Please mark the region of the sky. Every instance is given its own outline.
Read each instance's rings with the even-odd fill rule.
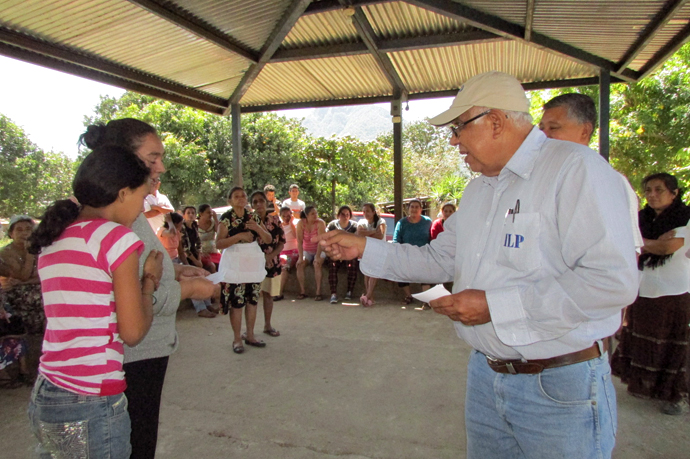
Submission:
[[[120,97],[126,90],[6,57],[0,55],[0,113],[8,117],[25,131],[31,141],[45,151],[61,152],[72,158],[76,157],[78,152],[77,145],[78,138],[85,131],[84,116],[92,115],[102,96]],[[410,101],[408,111],[403,104],[403,118],[407,121],[413,121],[436,115],[450,106],[451,98],[426,100]],[[304,118],[312,109],[280,111],[282,115]],[[390,104],[385,103],[380,105],[388,109]]]

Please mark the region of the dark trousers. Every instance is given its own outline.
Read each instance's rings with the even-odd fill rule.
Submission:
[[[169,357],[164,357],[126,363],[123,366],[127,383],[126,395],[128,400],[128,410],[131,422],[131,440],[132,450],[131,459],[154,459],[156,450],[161,396]]]
[[[357,260],[340,260],[336,261],[329,261],[329,282],[331,294],[336,294],[337,290],[338,269],[341,265],[345,265],[347,270],[347,291],[352,292],[356,283],[358,268],[358,264]]]

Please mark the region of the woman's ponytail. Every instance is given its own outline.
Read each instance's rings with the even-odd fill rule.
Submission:
[[[78,205],[73,201],[69,199],[56,201],[48,207],[41,219],[41,221],[28,240],[29,243],[28,252],[37,255],[41,252],[42,248],[51,245],[63,232],[66,228],[76,220],[79,215],[80,209]]]

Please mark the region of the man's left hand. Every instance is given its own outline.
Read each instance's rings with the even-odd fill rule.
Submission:
[[[184,265],[174,264],[175,270],[176,280],[187,278],[201,277],[205,277],[209,275],[207,271],[202,268],[190,265]]]
[[[445,315],[455,321],[459,321],[466,325],[479,325],[490,322],[491,318],[485,292],[481,290],[468,289],[455,294],[445,296],[431,302],[430,305],[437,313]]]

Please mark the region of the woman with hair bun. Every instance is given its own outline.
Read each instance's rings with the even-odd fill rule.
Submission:
[[[143,250],[143,244],[130,228],[140,212],[149,189],[149,171],[145,164],[131,152],[115,146],[106,146],[95,150],[84,159],[77,172],[73,184],[73,192],[80,205],[68,199],[56,202],[48,207],[39,225],[29,240],[31,253],[38,256],[38,272],[41,280],[47,324],[38,376],[31,396],[29,416],[42,453],[53,457],[106,457],[126,459],[130,457],[130,421],[126,411],[125,378],[123,369],[124,345],[134,346],[142,340],[151,326],[155,294],[162,272],[162,252],[150,251],[144,262],[143,275],[139,276],[139,256]]]
[[[211,297],[219,288],[204,278],[207,273],[203,269],[186,265],[174,265],[168,257],[163,257],[163,270],[153,309],[153,320],[147,336],[137,346],[125,346],[124,368],[127,381],[126,393],[132,428],[131,442],[132,448],[132,459],[153,459],[156,451],[161,396],[170,355],[178,348],[178,338],[175,326],[176,313],[181,300],[188,298],[202,299]],[[166,170],[163,163],[164,147],[154,128],[143,121],[130,118],[114,119],[105,125],[90,125],[79,141],[91,150],[106,145],[116,145],[136,154],[149,168],[151,185],[160,182],[160,177]],[[145,245],[139,268],[143,273],[143,260],[151,250],[165,251],[144,215],[140,213],[132,225],[132,229]]]
[[[648,203],[639,213],[639,223],[644,243],[638,264],[641,271],[639,297],[627,309],[620,337],[620,343],[612,358],[612,370],[627,386],[628,392],[635,396],[662,400],[662,413],[670,415],[681,415],[683,399],[688,395],[688,383],[686,373],[690,336],[690,261],[685,254],[690,246],[690,237],[687,226],[690,220],[690,208],[682,200],[682,192],[675,177],[666,172],[647,176],[643,181],[644,193]]]

